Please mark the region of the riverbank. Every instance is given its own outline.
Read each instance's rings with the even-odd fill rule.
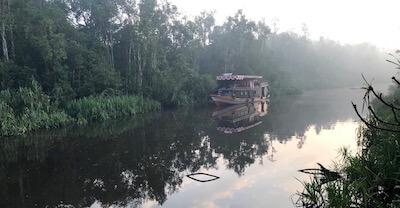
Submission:
[[[57,128],[69,125],[75,125],[82,126],[94,122],[103,122],[109,120],[118,119],[126,117],[130,117],[149,112],[160,110],[161,106],[159,102],[139,96],[129,96],[125,95],[113,96],[106,96],[102,95],[85,97],[80,99],[70,101],[62,105],[57,102],[52,100],[49,96],[44,93],[38,83],[32,81],[32,86],[27,88],[20,88],[16,90],[6,90],[0,91],[0,137],[4,137],[24,135],[30,132],[41,129],[48,129]]]

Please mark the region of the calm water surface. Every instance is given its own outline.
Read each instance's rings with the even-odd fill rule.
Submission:
[[[348,89],[308,91],[302,95],[282,97],[273,101],[269,104],[218,109],[211,107],[199,110],[179,110],[144,116],[143,118],[81,128],[72,128],[48,132],[40,132],[25,138],[1,139],[0,144],[0,207],[187,207],[293,207],[292,196],[302,187],[299,181],[308,178],[296,171],[303,168],[315,167],[316,161],[330,165],[336,158],[339,149],[344,146],[355,150],[358,125],[350,104],[350,100],[359,100],[360,91]],[[203,183],[190,179],[185,175],[199,172],[211,174],[221,177],[215,181]],[[202,175],[199,179],[207,179]]]

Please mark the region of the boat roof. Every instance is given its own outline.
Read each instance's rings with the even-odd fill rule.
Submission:
[[[254,79],[260,79],[264,78],[261,76],[245,75],[235,75],[232,73],[227,73],[223,74],[219,76],[217,76],[217,81],[218,81],[233,80],[231,81],[237,80]]]

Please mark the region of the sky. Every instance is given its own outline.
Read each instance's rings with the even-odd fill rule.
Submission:
[[[174,4],[178,6],[178,10],[184,15],[191,17],[198,15],[203,11],[214,11],[218,24],[223,23],[226,17],[233,15],[241,8],[250,19],[257,20],[262,20],[271,25],[274,21],[277,25],[278,32],[291,31],[301,33],[303,24],[307,25],[309,36],[312,39],[317,40],[322,36],[339,42],[344,44],[370,43],[382,49],[400,49],[400,0],[169,0]]]

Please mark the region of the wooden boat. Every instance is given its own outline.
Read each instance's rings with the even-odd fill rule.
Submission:
[[[218,88],[214,94],[210,95],[212,99],[216,105],[233,105],[249,103],[266,101],[269,96],[269,87],[267,82],[262,81],[263,76],[239,75],[234,75],[231,73],[228,73],[218,76],[217,75]]]

